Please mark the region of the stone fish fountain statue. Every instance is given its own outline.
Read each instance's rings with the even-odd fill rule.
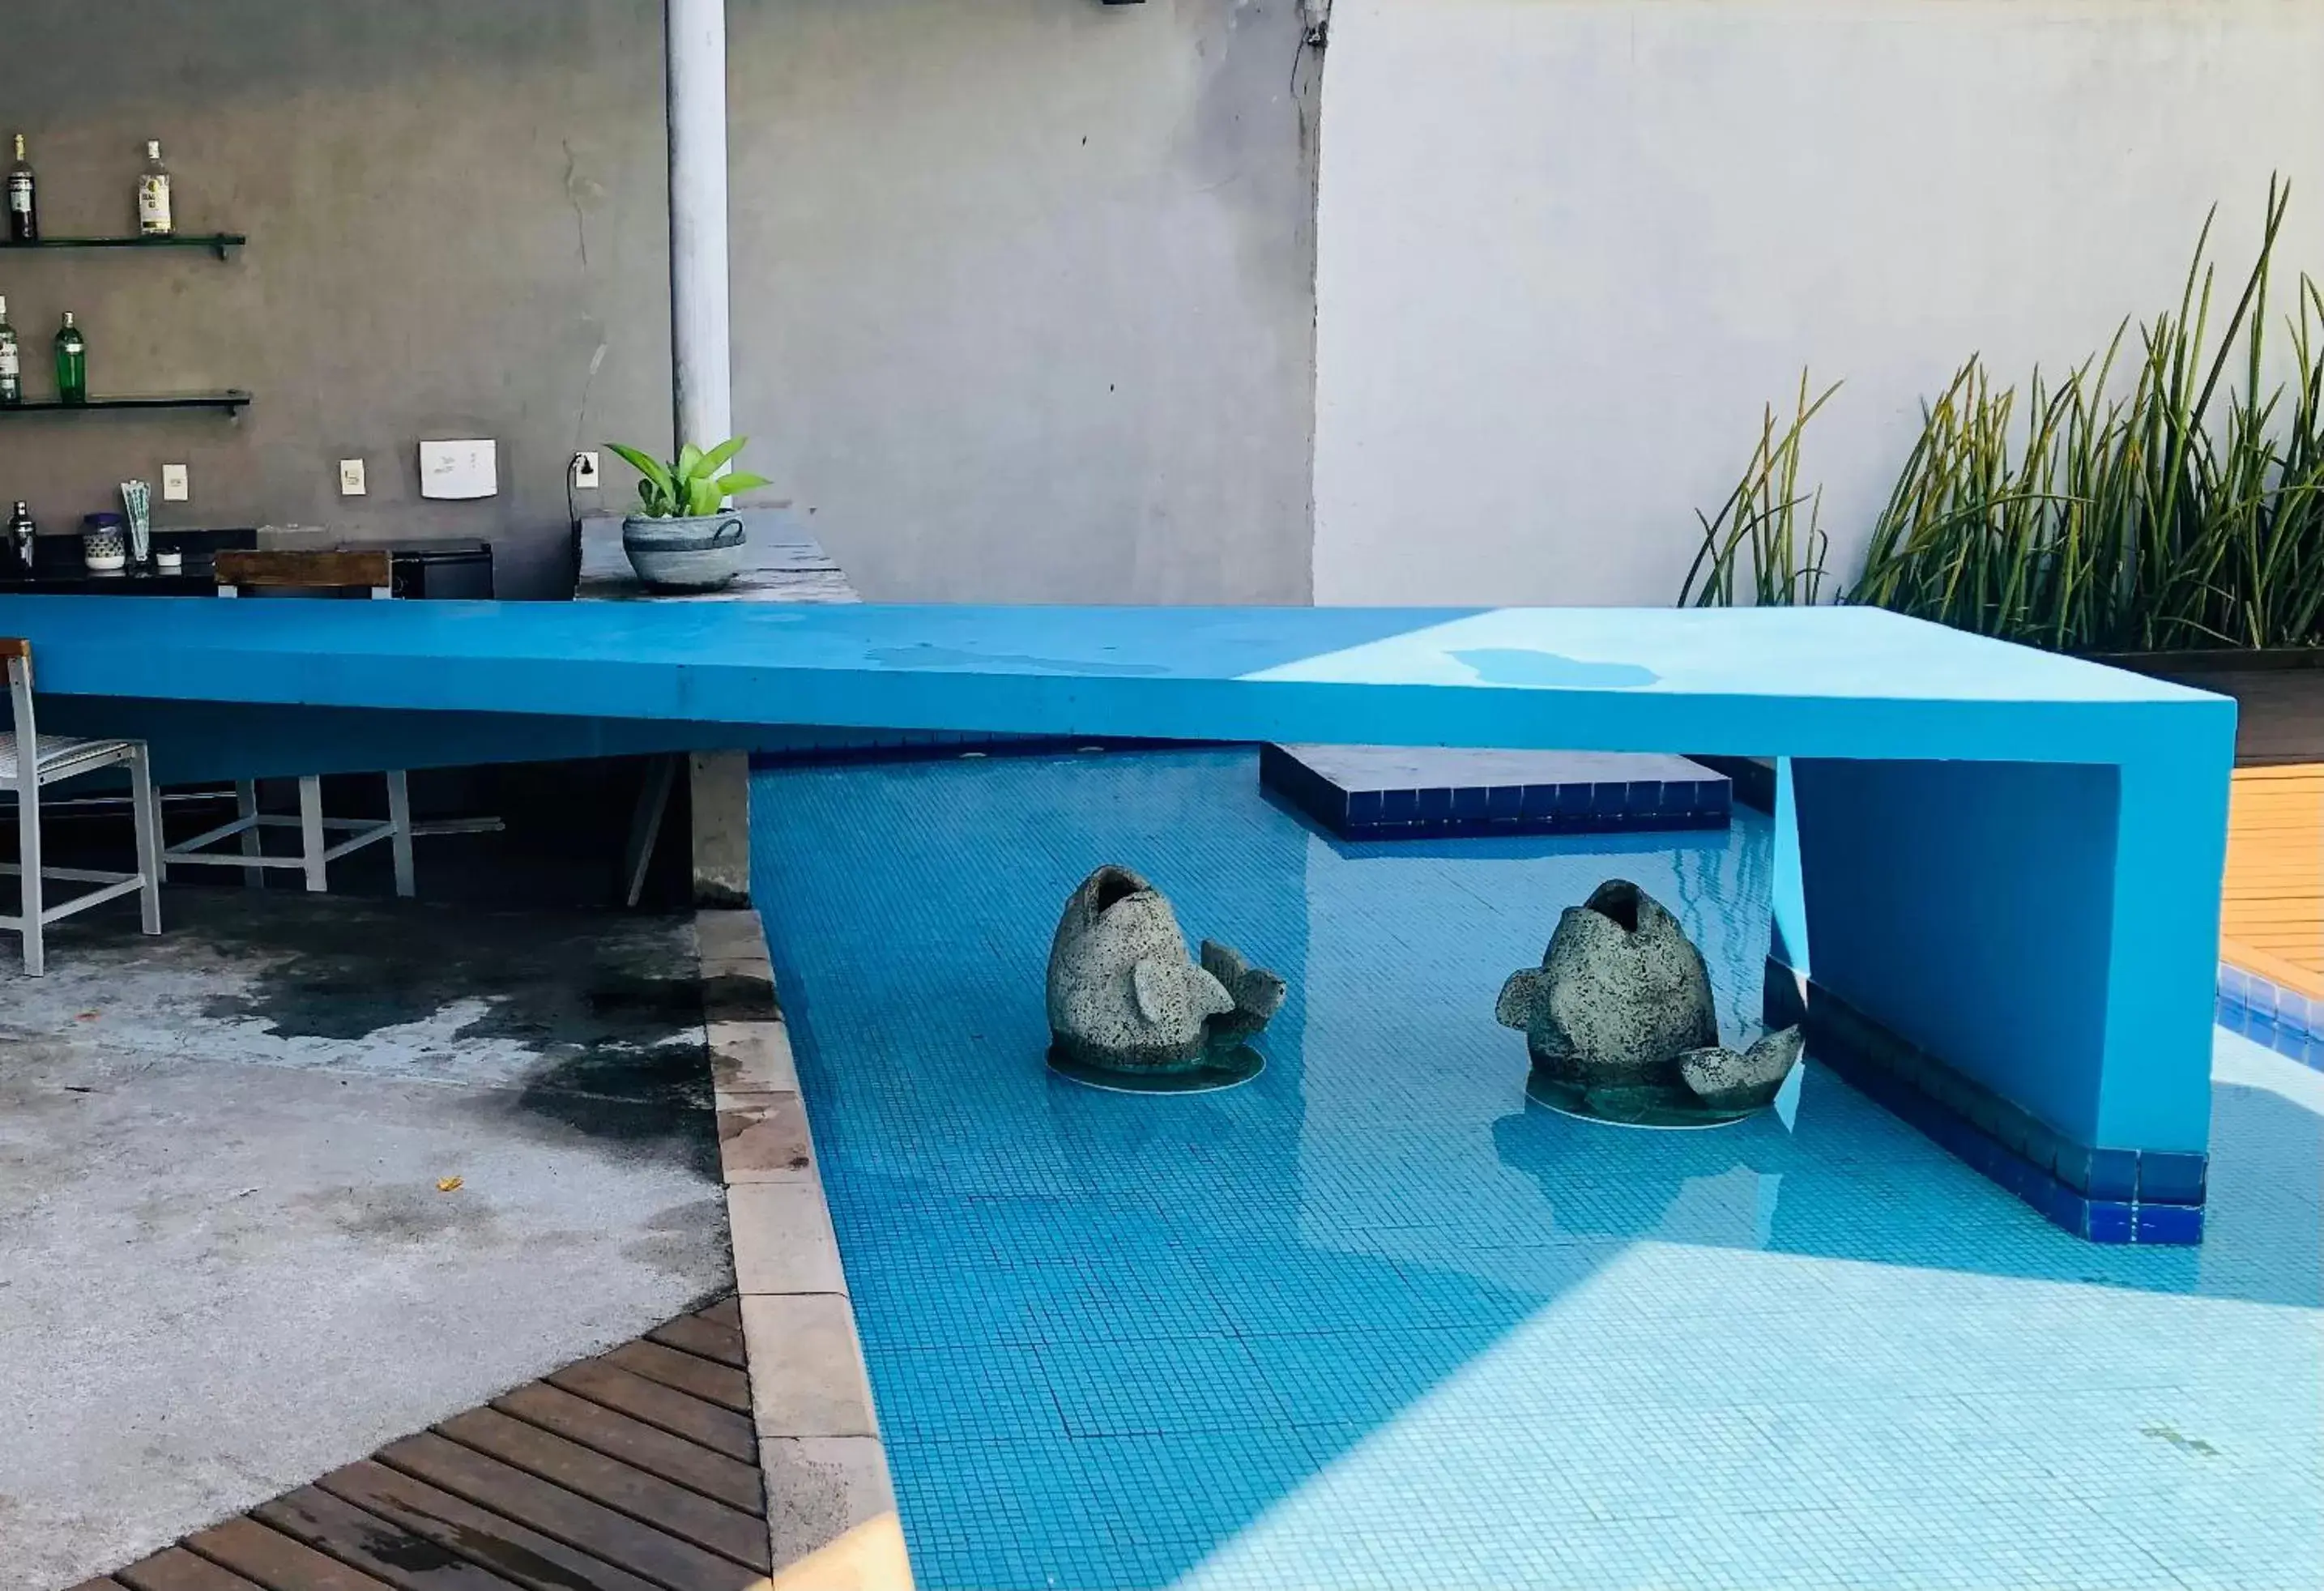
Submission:
[[[1054,938],[1047,972],[1047,1009],[1053,1037],[1051,1065],[1075,1079],[1138,1091],[1178,1091],[1227,1086],[1256,1075],[1263,1062],[1242,1041],[1258,1032],[1280,1008],[1287,992],[1281,977],[1248,965],[1238,952],[1211,940],[1202,942],[1199,966],[1190,959],[1171,904],[1146,879],[1126,868],[1108,865],[1093,873],[1069,898]]]
[[[1496,1020],[1526,1033],[1533,1065],[1528,1094],[1569,1113],[1634,1124],[1698,1125],[1736,1121],[1771,1104],[1798,1058],[1803,1038],[1797,1026],[1769,1033],[1740,1053],[1721,1046],[1704,958],[1667,910],[1635,883],[1617,879],[1601,883],[1583,905],[1564,911],[1539,967],[1511,974],[1498,1000]]]

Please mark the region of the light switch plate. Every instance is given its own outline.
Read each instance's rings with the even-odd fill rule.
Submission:
[[[579,490],[595,490],[601,486],[600,454],[595,449],[586,449],[576,452],[572,460],[570,478],[573,487]]]
[[[496,442],[491,439],[457,439],[419,443],[421,496],[433,499],[473,499],[493,496],[497,493]]]
[[[189,467],[183,464],[164,464],[161,472],[161,497],[166,502],[184,502],[189,499]]]
[[[364,462],[359,458],[340,459],[339,464],[339,489],[343,496],[358,496],[365,495],[367,489]]]

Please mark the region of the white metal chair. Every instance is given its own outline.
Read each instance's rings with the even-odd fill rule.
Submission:
[[[37,977],[44,973],[43,930],[50,923],[134,892],[140,893],[143,933],[161,933],[159,840],[146,748],[143,741],[88,740],[38,734],[33,708],[32,648],[25,640],[0,637],[0,657],[6,660],[14,730],[0,735],[0,787],[14,794],[19,837],[18,862],[0,865],[0,873],[19,876],[21,909],[17,916],[0,915],[0,928],[20,933],[25,973]],[[130,780],[138,868],[128,874],[78,868],[44,868],[42,858],[41,791],[51,784],[124,764]],[[44,883],[51,880],[98,886],[51,906],[44,902]]]
[[[385,820],[330,818],[323,814],[320,776],[300,776],[298,815],[261,813],[254,780],[235,782],[237,817],[161,851],[163,875],[170,865],[221,865],[241,867],[250,887],[262,886],[264,868],[299,870],[309,893],[327,893],[328,864],[382,840],[392,846],[395,893],[410,899],[416,892],[410,802],[405,772],[384,771],[388,813]],[[310,593],[365,589],[373,599],[392,597],[392,556],[382,549],[349,551],[221,552],[215,568],[219,597],[238,597],[245,588]],[[300,837],[296,856],[265,856],[262,835],[269,828],[295,829]],[[240,842],[233,853],[212,849],[230,838]]]

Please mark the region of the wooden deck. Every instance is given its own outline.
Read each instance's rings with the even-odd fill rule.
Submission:
[[[2229,850],[2222,901],[2222,959],[2310,997],[2324,998],[2324,668],[2277,668],[2221,672],[2172,671],[2170,677],[2188,685],[2235,697],[2239,705],[2236,772],[2231,802]]]
[[[770,1551],[738,1309],[731,1300],[675,1320],[602,1356],[576,1364],[201,1532],[75,1591],[738,1591],[766,1585]]]
[[[2239,769],[2234,777],[2228,858],[2222,903],[2222,958],[2303,994],[2324,999],[2324,763]]]

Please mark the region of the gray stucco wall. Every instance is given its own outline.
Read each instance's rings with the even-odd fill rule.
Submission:
[[[1308,594],[1314,328],[1312,150],[1293,85],[1310,86],[1318,63],[1302,53],[1296,0],[1176,0],[1111,9],[1084,0],[739,0],[731,9],[737,408],[816,530],[869,597],[929,599],[1305,601]]]
[[[226,265],[198,254],[0,254],[0,277],[35,391],[50,387],[50,343],[61,309],[74,309],[88,333],[93,392],[246,387],[256,402],[238,425],[208,416],[0,416],[0,497],[29,499],[49,531],[113,504],[114,483],[178,460],[192,467],[192,502],[158,506],[163,524],[309,523],[380,539],[482,535],[494,539],[505,590],[537,587],[562,547],[564,462],[577,443],[666,430],[668,318],[658,9],[632,0],[403,0],[391,6],[354,1],[13,0],[0,68],[0,114],[30,136],[47,234],[124,232],[143,138],[161,136],[173,168],[180,228],[246,231],[252,246]],[[501,442],[501,495],[474,504],[425,504],[418,496],[418,439],[491,435]],[[338,497],[340,457],[366,458],[369,495]]]
[[[758,439],[752,456],[874,597],[1296,601],[1308,592],[1313,289],[1311,153],[1296,97],[1296,0],[1186,0],[1105,10],[1092,0],[732,0],[737,424]],[[506,595],[545,592],[564,560],[566,458],[607,437],[660,444],[668,433],[668,307],[660,7],[650,0],[13,0],[0,65],[0,115],[31,137],[48,233],[124,231],[143,139],[162,137],[176,176],[180,229],[245,230],[252,245],[227,265],[197,254],[0,254],[0,277],[35,391],[45,391],[58,313],[72,308],[90,335],[93,391],[247,387],[257,402],[238,425],[206,416],[0,416],[0,499],[28,498],[50,531],[112,504],[114,482],[189,463],[193,501],[160,507],[162,524],[326,523],[355,538],[492,537]],[[477,504],[419,499],[416,441],[469,434],[500,440],[501,495]],[[339,497],[337,460],[365,458],[370,495]],[[627,471],[608,467],[607,503],[627,494]]]

